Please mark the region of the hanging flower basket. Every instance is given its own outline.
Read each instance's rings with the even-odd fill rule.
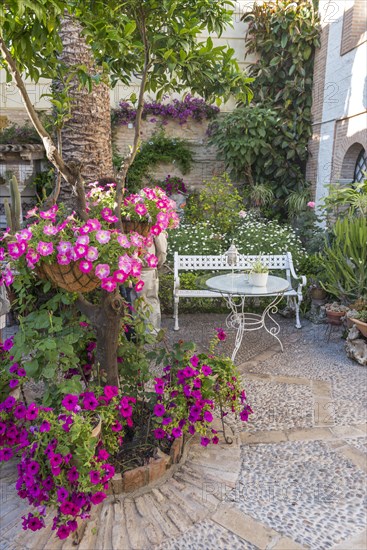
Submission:
[[[76,262],[71,262],[67,265],[62,265],[55,263],[50,265],[45,263],[40,264],[36,267],[36,271],[39,277],[50,281],[59,287],[70,292],[75,292],[86,293],[95,290],[101,283],[100,279],[89,273],[85,273],[81,272]]]
[[[147,222],[138,221],[130,220],[122,220],[123,229],[125,234],[127,234],[133,231],[134,231],[140,234],[145,237],[149,236],[151,225]]]

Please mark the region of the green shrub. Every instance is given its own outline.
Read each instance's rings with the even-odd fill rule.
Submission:
[[[237,217],[238,213],[244,207],[243,200],[238,191],[231,182],[227,174],[223,174],[222,176],[213,178],[209,181],[204,181],[204,186],[202,190],[191,198],[185,209],[185,216],[186,220],[192,223],[206,221],[215,224],[219,231],[225,233],[230,231],[233,225],[233,219]]]

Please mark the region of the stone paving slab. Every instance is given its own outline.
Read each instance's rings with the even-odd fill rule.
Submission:
[[[302,330],[293,329],[294,320],[279,319],[285,350],[282,354],[272,338],[259,332],[247,335],[236,358],[248,394],[256,413],[248,425],[226,416],[226,430],[233,431],[233,445],[222,444],[205,449],[193,442],[188,450],[185,462],[172,471],[172,477],[161,480],[152,487],[105,501],[82,526],[79,544],[74,545],[72,540],[56,541],[49,530],[40,533],[22,532],[19,519],[28,510],[11,489],[15,473],[11,464],[1,466],[0,537],[0,550],[70,550],[75,547],[81,550],[233,550],[361,550],[366,548],[366,420],[367,370],[346,358],[339,330],[333,330],[328,341],[325,328],[305,322]],[[205,349],[216,328],[224,325],[225,315],[180,316],[181,330],[174,334],[172,319],[164,318],[164,324],[169,328],[168,341],[172,343],[181,339],[198,341],[200,349]],[[234,341],[233,332],[220,348],[230,355]]]

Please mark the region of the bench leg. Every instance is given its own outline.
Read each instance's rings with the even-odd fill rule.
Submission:
[[[179,298],[175,296],[174,299],[174,316],[173,314],[174,322],[174,330],[177,331],[179,330],[178,317],[178,308]]]
[[[300,322],[299,311],[300,313],[300,300],[295,299],[294,302],[295,306],[296,322],[295,327],[298,329],[302,328],[302,326]]]

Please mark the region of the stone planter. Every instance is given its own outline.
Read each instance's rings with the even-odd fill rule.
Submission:
[[[147,465],[141,466],[128,471],[122,474],[117,472],[111,480],[108,494],[131,493],[156,481],[165,475],[167,471],[175,464],[179,463],[182,457],[184,442],[183,438],[179,438],[174,441],[170,450],[170,456],[159,450],[158,458],[151,458]]]
[[[258,287],[262,287],[266,286],[268,278],[268,273],[250,273],[249,276],[249,284]]]
[[[364,322],[358,319],[352,318],[350,318],[350,321],[354,324],[355,324],[358,329],[362,335],[366,338],[367,338],[367,323]]]
[[[325,300],[327,295],[326,291],[320,288],[312,288],[310,291],[310,296],[312,300],[316,301],[320,301]]]

